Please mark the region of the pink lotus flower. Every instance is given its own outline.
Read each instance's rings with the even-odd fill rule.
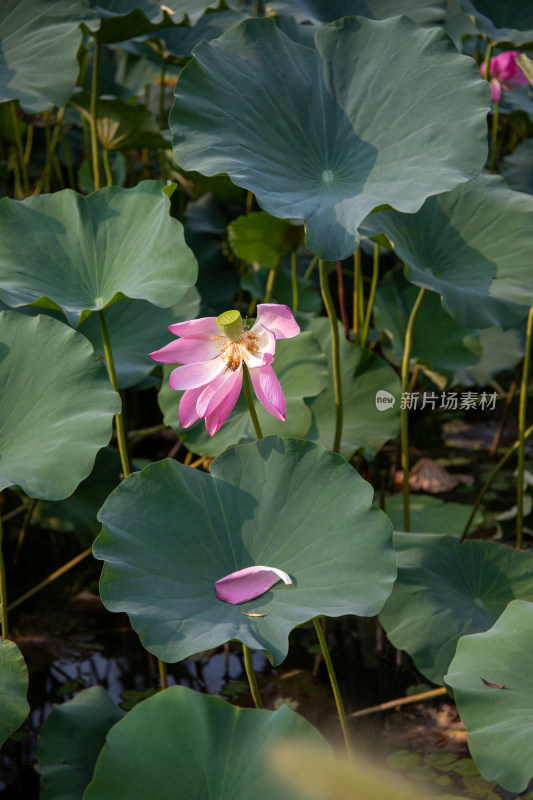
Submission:
[[[289,575],[283,570],[266,566],[252,566],[232,573],[218,580],[214,584],[216,594],[218,599],[234,605],[247,602],[260,596],[265,593],[281,579],[287,585],[294,583]]]
[[[286,421],[286,408],[283,392],[272,367],[277,339],[294,337],[301,331],[287,305],[261,304],[257,308],[257,319],[251,329],[247,330],[238,311],[227,311],[217,317],[208,317],[171,325],[169,330],[181,338],[150,354],[158,362],[183,364],[170,374],[169,384],[172,389],[185,390],[179,405],[179,425],[186,429],[200,418],[204,418],[209,435],[213,436],[227,419],[236,404],[243,383],[243,363],[247,365],[257,398],[268,412],[281,421]]]
[[[490,83],[492,100],[497,102],[501,99],[502,89],[510,90],[516,85],[528,85],[529,81],[515,61],[515,58],[520,55],[520,51],[506,51],[490,59],[490,65],[488,78]],[[480,65],[480,74],[485,78],[485,64]]]

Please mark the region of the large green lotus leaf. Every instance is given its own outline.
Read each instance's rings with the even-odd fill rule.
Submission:
[[[525,317],[533,300],[533,274],[528,261],[533,245],[533,229],[530,223],[533,212],[533,198],[510,189],[501,177],[482,174],[475,180],[458,187],[453,191],[428,199],[417,214],[403,214],[393,211],[381,211],[368,217],[363,228],[369,236],[384,232],[393,244],[395,252],[406,263],[406,277],[414,284],[441,294],[444,309],[461,325],[472,328],[482,328],[498,325],[506,329],[513,327]]]
[[[14,484],[20,486],[28,496],[51,500],[67,498],[91,471],[97,451],[108,443],[111,435],[113,415],[120,411],[120,399],[111,386],[106,368],[96,356],[89,342],[79,333],[63,323],[44,315],[29,317],[14,311],[2,311],[0,315],[0,432],[0,490]]]
[[[71,700],[61,705],[56,705],[42,726],[39,737],[37,755],[41,777],[41,800],[80,800],[93,775],[95,765],[110,728],[123,718],[124,712],[116,706],[104,689],[97,685],[80,692]]]
[[[160,800],[203,800],[210,797],[222,800],[301,800],[301,795],[287,789],[274,775],[269,760],[270,749],[290,740],[331,751],[315,727],[284,705],[277,711],[238,708],[219,698],[197,693],[185,687],[175,686],[157,694],[136,706],[109,731],[106,744],[97,763],[93,779],[83,800],[127,800],[156,797]]]
[[[0,4],[0,102],[18,99],[21,106],[27,113],[34,113],[65,105],[76,84],[79,67],[76,56],[83,36],[79,25],[82,20],[89,21],[95,14],[90,10],[88,0],[3,0]]]
[[[228,226],[228,241],[235,254],[240,258],[249,262],[256,262],[266,267],[276,268],[288,252],[297,250],[303,240],[303,229],[299,226],[295,226],[287,221],[278,219],[265,212],[261,211],[248,214],[239,217]]]
[[[479,770],[486,780],[494,780],[510,792],[523,792],[533,776],[533,753],[531,747],[533,728],[533,651],[531,647],[531,632],[533,625],[533,603],[522,600],[512,600],[490,630],[465,637],[461,639],[445,680],[453,688],[459,713],[468,731],[469,748]]]
[[[279,13],[292,15],[301,22],[323,23],[333,21],[349,15],[356,15],[380,20],[399,15],[405,15],[420,25],[436,25],[444,22],[445,12],[445,3],[441,0],[269,0],[269,5]]]
[[[61,501],[40,501],[35,508],[33,514],[41,527],[62,531],[74,531],[80,541],[85,547],[90,546],[100,531],[100,525],[97,520],[97,513],[108,496],[121,480],[122,468],[119,452],[110,446],[98,451],[92,472],[77,488],[71,496]]]
[[[464,367],[471,367],[479,361],[481,352],[478,331],[459,325],[443,308],[439,297],[434,293],[429,293],[424,299],[417,317],[412,338],[411,360],[427,364],[435,370],[444,372],[449,375]],[[396,271],[387,274],[378,288],[374,303],[375,315],[374,322],[377,329],[384,330],[391,343],[391,356],[395,363],[400,363],[403,356],[405,336],[409,318],[419,290],[405,281],[400,271]]]
[[[145,301],[124,299],[118,302],[106,310],[105,314],[117,375],[118,386],[122,389],[138,384],[150,374],[156,365],[148,354],[163,347],[169,340],[168,328],[171,324],[193,319],[198,315],[200,304],[200,297],[196,289],[191,287],[181,301],[170,309],[162,309]],[[101,358],[105,355],[99,322],[96,315],[92,315],[81,324],[79,329],[92,343],[95,351]]]
[[[85,197],[69,189],[49,195],[32,196],[21,202],[6,198],[0,201],[0,228],[2,243],[0,254],[0,298],[10,306],[21,306],[46,297],[64,309],[71,324],[77,325],[84,311],[101,310],[123,296],[145,300],[165,308],[178,303],[197,278],[197,262],[185,242],[181,224],[168,215],[169,201],[156,181],[143,181],[133,188],[108,187]]]
[[[533,8],[530,3],[519,0],[479,0],[459,0],[464,12],[473,17],[479,31],[484,34],[493,42],[508,42],[518,45],[524,45],[533,42]]]
[[[316,49],[291,40],[271,19],[244,20],[212,42],[202,42],[195,48],[193,60],[183,69],[177,84],[175,101],[170,117],[176,159],[182,167],[211,175],[226,171],[235,183],[254,192],[260,205],[273,216],[306,220],[306,245],[321,258],[332,260],[348,257],[358,246],[358,226],[373,208],[386,202],[404,212],[416,212],[428,196],[451,189],[479,173],[486,158],[486,119],[489,92],[472,60],[458,54],[442,31],[421,29],[405,17],[379,21],[349,17],[318,29],[315,38]]]
[[[519,328],[505,331],[498,327],[484,328],[480,333],[480,341],[482,353],[479,362],[473,366],[461,369],[452,380],[453,385],[467,386],[476,385],[482,387],[489,385],[493,377],[505,370],[512,370],[520,363],[524,354],[524,337]]]
[[[438,498],[425,495],[410,495],[410,513],[411,531],[418,533],[437,533],[461,536],[472,509],[469,505],[444,501]],[[386,498],[385,510],[392,522],[394,531],[403,531],[403,495],[393,495]],[[482,521],[482,515],[478,511],[472,523],[473,528]]]
[[[400,383],[397,375],[389,364],[373,352],[347,341],[339,324],[342,395],[343,399],[343,424],[340,453],[349,460],[360,448],[367,458],[371,458],[384,443],[398,434],[400,425],[399,414]],[[325,391],[308,401],[312,414],[312,424],[306,437],[319,442],[326,447],[333,447],[336,419],[331,347],[331,335],[329,321],[323,317],[302,323],[314,332],[326,356],[329,366],[329,382]],[[391,405],[382,406],[377,403],[377,394],[382,391],[393,395],[396,401]]]
[[[143,104],[132,104],[119,97],[112,98],[99,98],[97,105],[97,132],[98,138],[103,147],[109,151],[147,147],[168,149],[169,145],[161,133],[157,120],[150,110]],[[84,117],[89,122],[91,118],[90,107],[90,93],[83,90],[74,94],[70,102]]]
[[[9,640],[0,638],[0,747],[7,738],[22,725],[29,713],[30,708],[26,698],[28,687],[28,671],[23,656],[15,643]]]
[[[533,553],[514,550],[503,545],[481,540],[468,540],[459,545],[458,538],[432,534],[394,533],[394,543],[398,560],[398,578],[391,595],[379,617],[392,644],[409,654],[422,674],[435,683],[441,684],[454,655],[458,639],[463,635],[488,630],[510,601],[516,598],[533,599],[533,585],[531,579],[533,567]]]
[[[104,604],[112,611],[126,611],[147,650],[170,663],[236,638],[254,649],[264,649],[276,665],[288,654],[288,633],[296,626],[320,614],[339,616],[347,614],[374,615],[379,611],[390,592],[395,575],[395,558],[391,543],[391,524],[385,514],[372,505],[373,490],[341,457],[313,443],[301,440],[272,437],[229,449],[210,464],[210,475],[171,460],[160,461],[130,476],[113,491],[98,515],[104,527],[93,548],[95,557],[104,561],[100,589]],[[237,570],[254,565],[274,566],[290,574],[293,585],[278,584],[260,597],[236,606],[217,599],[213,582]]]
[[[520,144],[513,153],[501,161],[499,165],[499,170],[511,188],[517,191],[533,194],[533,139],[528,139]]]
[[[327,381],[326,360],[313,334],[309,331],[291,339],[277,341],[274,369],[284,392],[286,404],[286,422],[277,420],[263,408],[253,393],[255,409],[264,435],[281,435],[289,437],[304,437],[309,429],[312,419],[308,404],[303,399],[316,396],[325,389]],[[216,456],[232,445],[257,440],[243,392],[230,416],[213,438],[209,437],[204,421],[200,420],[188,429],[179,428],[178,415],[179,401],[183,393],[170,389],[167,378],[171,371],[168,367],[164,372],[164,378],[159,395],[159,404],[164,416],[165,424],[173,427],[191,450],[208,457]]]
[[[92,6],[100,18],[99,23],[91,25],[92,29],[98,31],[97,35],[100,41],[104,43],[119,42],[154,32],[167,27],[179,24],[185,21],[193,25],[199,20],[208,8],[217,8],[221,0],[171,0],[167,3],[162,3],[158,0],[90,0]]]

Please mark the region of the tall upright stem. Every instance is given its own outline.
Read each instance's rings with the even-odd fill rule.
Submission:
[[[495,172],[497,164],[497,156],[498,146],[497,139],[498,135],[499,113],[499,101],[494,101],[494,104],[492,118],[491,143],[491,160],[490,169],[491,173]]]
[[[336,409],[336,421],[333,451],[339,453],[342,434],[343,416],[342,387],[340,365],[340,349],[337,317],[329,287],[327,263],[320,259],[319,266],[320,286],[323,300],[330,322],[332,345],[332,357],[335,401]]]
[[[7,604],[7,599],[6,578],[2,547],[2,523],[0,518],[0,594],[1,616],[1,629],[3,639],[8,639],[8,627]]]
[[[313,621],[321,649],[328,672],[330,682],[334,696],[338,714],[347,750],[350,755],[351,752],[349,730],[345,711],[338,683],[326,639],[320,623],[320,617],[314,617]]]
[[[23,147],[19,119],[17,114],[16,101],[10,101],[10,107],[12,123],[15,138],[15,142],[19,161],[22,179],[22,188],[25,196],[29,195],[29,184],[27,168],[27,164],[24,157],[24,151]]]
[[[271,302],[274,285],[277,271],[276,268],[271,268],[269,271],[266,286],[265,292],[264,303],[269,303]]]
[[[245,397],[252,422],[257,439],[259,440],[263,438],[262,432],[253,401],[251,391],[250,378],[247,365],[243,363],[243,385]]]
[[[525,456],[525,436],[527,401],[529,382],[531,347],[533,335],[533,306],[531,306],[528,316],[527,325],[525,350],[520,393],[518,422],[519,442],[518,450],[517,503],[517,525],[516,548],[521,549],[523,541],[523,515]]]
[[[468,535],[469,529],[485,495],[496,477],[505,464],[514,452],[519,449],[520,440],[516,440],[513,444],[504,454],[500,460],[495,466],[479,493],[474,504],[462,534],[461,543]],[[530,437],[533,432],[533,424],[524,432],[524,441]]]
[[[361,344],[364,348],[366,345],[372,312],[378,281],[379,273],[379,244],[375,243],[374,247],[373,270],[370,292],[366,313],[364,320],[361,338]]]
[[[104,169],[106,177],[107,186],[113,186],[113,180],[112,173],[109,156],[109,150],[104,147],[103,152],[103,159]]]
[[[115,391],[119,392],[116,373],[111,345],[104,312],[103,310],[98,310],[98,315],[108,370],[111,383]],[[124,477],[126,477],[131,473],[131,469],[127,449],[127,443],[123,415],[121,411],[115,415],[116,430],[119,450]]]
[[[263,706],[258,687],[257,680],[253,666],[252,659],[252,653],[250,649],[247,645],[243,644],[243,648],[245,668],[250,687],[251,692],[255,705],[257,709],[262,709]]]
[[[362,288],[361,252],[360,244],[354,254],[354,266],[353,289],[353,332],[354,342],[359,343],[360,341],[360,326],[362,321],[359,314],[360,307],[359,296],[361,292]]]
[[[401,464],[403,472],[403,524],[405,533],[410,531],[410,508],[409,485],[409,444],[408,421],[408,410],[407,403],[401,403],[400,411],[401,417]],[[408,390],[410,357],[411,353],[414,325],[422,302],[426,292],[426,288],[421,288],[414,305],[409,318],[405,335],[404,350],[401,367],[401,392],[403,397]]]
[[[294,314],[298,311],[299,303],[299,293],[297,273],[297,260],[296,251],[292,251],[291,256],[291,268],[292,290],[292,308]]]
[[[99,78],[99,70],[100,42],[97,36],[95,36],[94,43],[94,48],[91,89],[90,112],[91,146],[92,160],[93,180],[94,190],[100,189],[101,185],[98,146],[97,119],[98,92]]]

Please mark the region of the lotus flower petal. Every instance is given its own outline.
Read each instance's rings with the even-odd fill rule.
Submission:
[[[235,605],[246,602],[260,596],[265,593],[281,579],[286,584],[292,584],[292,580],[288,574],[282,570],[273,567],[263,566],[253,566],[236,571],[216,581],[214,585],[217,597],[225,602]]]

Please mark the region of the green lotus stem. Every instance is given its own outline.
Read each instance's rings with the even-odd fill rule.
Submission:
[[[158,669],[161,686],[162,690],[168,688],[167,674],[166,665],[162,660],[158,658],[157,660],[158,664]]]
[[[247,365],[243,363],[243,385],[245,397],[257,439],[259,440],[263,438],[262,432],[255,408],[252,397],[251,390],[251,383]]]
[[[362,291],[361,249],[360,244],[354,254],[353,285],[353,331],[354,341],[359,344],[360,340],[360,330],[359,330],[361,322],[359,296]]]
[[[128,430],[128,438],[142,438],[150,436],[159,433],[168,428],[168,426],[162,423],[156,425],[145,428],[132,430]]]
[[[516,548],[521,550],[523,542],[523,510],[524,488],[525,454],[525,433],[527,402],[527,398],[529,383],[531,348],[533,336],[533,306],[531,306],[529,312],[527,322],[525,349],[520,394],[518,420],[519,444],[518,449],[517,524]]]
[[[497,164],[497,142],[499,118],[499,101],[494,101],[494,108],[492,118],[491,143],[491,161],[490,168],[491,174],[495,172]]]
[[[484,62],[484,76],[486,80],[490,80],[490,62],[493,46],[493,42],[488,42],[487,48],[485,53]]]
[[[18,115],[17,114],[15,101],[10,101],[10,109],[15,141],[22,178],[22,187],[24,195],[29,195],[29,185],[27,169],[27,165],[24,159],[24,152]]]
[[[97,310],[108,370],[111,383],[116,392],[119,393],[116,373],[110,340],[104,313],[102,310]],[[124,477],[126,477],[131,473],[131,469],[127,449],[127,443],[123,416],[122,412],[115,414],[115,420],[118,444]]]
[[[2,637],[7,640],[8,637],[8,618],[6,578],[2,547],[2,524],[0,519],[0,594],[1,616],[1,627]]]
[[[315,267],[318,262],[318,258],[315,254],[312,259],[304,274],[304,281],[305,281],[309,280],[312,273]]]
[[[166,127],[165,120],[165,88],[166,66],[166,58],[161,55],[160,87],[159,98],[159,129],[163,131]]]
[[[23,161],[24,165],[27,167],[29,163],[33,144],[35,126],[33,122],[28,124],[26,140],[26,145],[24,150]]]
[[[73,167],[72,159],[66,136],[63,130],[61,130],[61,144],[65,161],[67,168],[68,177],[69,183],[70,188],[74,188],[76,184]]]
[[[48,144],[45,163],[42,174],[40,177],[34,193],[38,194],[44,189],[45,193],[50,191],[50,172],[52,167],[54,154],[56,149],[61,132],[61,127],[66,108],[64,105],[58,112],[53,132]]]
[[[277,269],[272,267],[269,271],[266,286],[265,292],[264,303],[270,303],[272,298],[272,294],[273,292]]]
[[[319,617],[314,617],[313,621],[321,649],[328,672],[330,682],[334,696],[338,714],[347,750],[351,755],[351,747],[349,731],[346,715],[338,683],[325,636],[321,626]]]
[[[246,215],[250,214],[252,210],[253,205],[254,193],[249,190],[248,190],[246,195],[245,212]]]
[[[113,186],[113,180],[111,168],[109,158],[109,150],[104,147],[103,150],[103,161],[105,174],[106,176],[107,186]]]
[[[262,709],[263,706],[258,687],[257,681],[252,662],[252,653],[249,647],[243,643],[244,663],[247,676],[253,700],[257,709]]]
[[[379,276],[379,244],[375,243],[374,246],[373,271],[369,298],[361,336],[361,344],[364,348],[366,345],[372,312]]]
[[[97,36],[94,37],[94,49],[91,88],[90,111],[91,146],[92,162],[93,180],[94,190],[100,189],[101,185],[100,177],[99,154],[97,126],[97,112],[98,96],[99,74],[100,42]]]
[[[336,412],[336,422],[333,449],[333,451],[339,453],[342,434],[343,414],[342,387],[340,365],[340,349],[337,317],[334,306],[329,287],[327,262],[319,259],[319,268],[320,286],[323,300],[330,322],[332,345],[332,357],[333,369],[334,389]]]
[[[296,253],[294,250],[291,254],[291,266],[292,288],[292,307],[293,313],[297,313],[299,306],[299,294],[297,272],[297,258]]]
[[[444,695],[446,695],[448,691],[446,687],[438,687],[438,688],[415,694],[402,697],[373,706],[353,712],[349,716],[350,719],[361,717],[387,710],[393,709],[397,707],[414,703]]]
[[[409,484],[409,447],[408,424],[408,407],[400,407],[401,423],[401,462],[403,473],[403,523],[405,532],[410,532],[410,507]],[[426,288],[421,288],[412,309],[408,322],[405,335],[404,346],[404,350],[401,367],[401,391],[402,395],[408,391],[410,359],[414,326],[420,307],[426,292]]]
[[[26,509],[27,505],[23,503],[11,511],[0,517],[0,522],[5,522],[13,518]]]
[[[461,541],[464,541],[468,534],[471,525],[477,511],[486,493],[492,484],[498,474],[510,457],[519,447],[521,439],[517,439],[509,449],[505,453],[493,469],[489,477],[479,493],[473,506],[467,522],[462,533]],[[533,424],[524,433],[523,438],[525,442],[533,432]]]
[[[20,554],[21,549],[24,542],[28,526],[35,508],[38,502],[37,497],[30,502],[27,508],[19,534],[15,552],[13,559],[13,567],[16,567]]]
[[[59,568],[18,598],[9,605],[7,610],[10,611],[17,607],[42,589],[47,586],[79,563],[92,553],[92,546],[91,546],[79,554],[61,567]]]

